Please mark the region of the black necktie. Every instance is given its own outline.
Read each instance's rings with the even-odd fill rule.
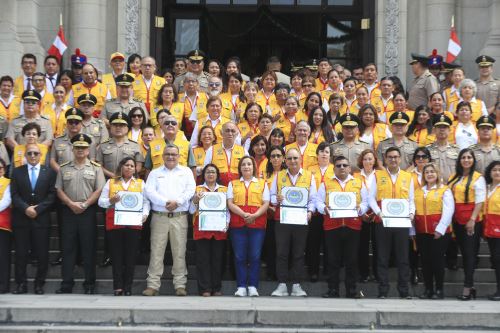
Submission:
[[[32,79],[31,78],[27,78],[28,81],[26,90],[31,90],[32,89],[31,85],[31,81]]]

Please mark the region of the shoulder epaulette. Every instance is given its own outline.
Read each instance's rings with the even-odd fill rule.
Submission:
[[[369,144],[369,143],[359,139],[358,140],[360,143]]]
[[[65,137],[66,134],[63,134],[58,136],[54,139],[56,139],[60,138]]]
[[[112,139],[110,138],[107,139],[101,142],[101,144],[104,143],[106,143],[110,141]]]
[[[68,161],[64,163],[59,166],[62,167],[67,165],[72,161]]]
[[[474,144],[470,146],[469,149],[471,149],[480,148],[479,144]]]
[[[384,139],[381,141],[380,142],[388,141],[392,139],[392,138],[393,137]]]
[[[142,100],[139,99],[134,97],[133,100],[133,101],[137,102],[142,103]]]
[[[137,141],[132,139],[128,139],[129,142],[132,142],[137,144]]]
[[[92,160],[90,160],[90,163],[96,166],[101,167],[101,164],[98,163]]]

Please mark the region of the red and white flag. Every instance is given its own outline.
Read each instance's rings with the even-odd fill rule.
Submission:
[[[454,24],[454,17],[452,17],[452,22],[450,36],[447,53],[446,62],[451,63],[454,61],[460,52],[461,51],[461,47],[460,42],[458,38]]]
[[[53,43],[49,49],[47,54],[55,56],[59,61],[60,63],[63,54],[67,48],[67,43],[64,36],[63,27],[64,26],[60,25],[58,33]]]

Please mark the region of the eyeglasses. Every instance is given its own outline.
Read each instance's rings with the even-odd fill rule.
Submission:
[[[429,157],[429,156],[425,154],[421,155],[422,154],[419,154],[415,155],[415,158],[418,159],[428,159]]]
[[[349,164],[337,164],[336,163],[335,168],[346,168],[350,166]]]
[[[27,154],[25,155],[30,156],[36,156],[40,155],[40,152],[30,151],[25,153]]]
[[[271,153],[270,158],[280,158],[284,155],[280,154],[272,154]]]
[[[385,157],[389,160],[395,160],[400,158],[400,156],[387,156]]]
[[[163,155],[163,156],[168,157],[176,157],[179,155],[175,153],[166,153],[164,154]]]
[[[152,67],[155,65],[151,64],[143,64],[140,66],[147,67]]]
[[[210,86],[208,87],[217,87],[221,86],[221,83],[217,82],[215,82],[207,84]]]
[[[208,170],[204,173],[207,174],[216,174],[218,173],[214,170],[210,171],[211,170]]]
[[[199,64],[203,61],[199,60],[190,60],[190,63],[193,64]]]
[[[81,122],[77,120],[69,120],[68,119],[67,124],[75,126],[79,124]]]
[[[313,87],[313,84],[303,84],[302,87]]]
[[[168,120],[163,123],[166,126],[173,125],[171,126],[176,126],[178,124],[177,121],[172,120]]]
[[[237,133],[237,130],[227,129],[223,132],[228,133],[234,133],[232,134]]]
[[[133,118],[143,118],[143,115],[141,114],[134,114],[130,117]]]
[[[300,158],[298,157],[287,157],[286,160],[290,160],[288,161],[293,160],[297,160]]]

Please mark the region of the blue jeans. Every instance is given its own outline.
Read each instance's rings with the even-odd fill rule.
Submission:
[[[235,266],[237,283],[237,287],[244,287],[251,286],[258,287],[260,271],[260,260],[262,248],[265,236],[265,229],[241,227],[242,228],[234,228],[230,229],[230,233],[235,259]]]

